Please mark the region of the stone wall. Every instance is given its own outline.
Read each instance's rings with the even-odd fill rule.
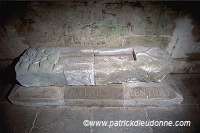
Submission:
[[[0,39],[0,68],[2,69],[8,66],[15,59],[21,55],[27,48],[41,46],[69,46],[73,45],[80,46],[106,46],[110,47],[129,46],[157,46],[167,51],[175,61],[175,66],[174,73],[200,73],[200,32],[199,28],[198,11],[195,10],[200,8],[200,4],[193,2],[135,2],[130,0],[124,1],[102,0],[78,1],[71,0],[67,2],[1,2],[1,16]]]

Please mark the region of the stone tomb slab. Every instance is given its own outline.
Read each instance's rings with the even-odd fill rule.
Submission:
[[[117,84],[113,84],[98,86],[73,86],[55,87],[51,86],[47,87],[29,87],[15,86],[15,87],[9,96],[10,101],[14,104],[38,106],[39,105],[55,105],[78,106],[90,106],[113,107],[121,107],[123,106],[127,107],[132,106],[165,106],[176,105],[180,104],[183,100],[182,96],[178,89],[173,82],[170,76],[166,76],[162,82],[158,83],[151,83],[141,82],[135,83]]]
[[[112,84],[126,83],[133,82],[160,82],[165,76],[173,71],[173,61],[170,56],[167,52],[157,47],[128,47],[112,48],[106,47],[102,48],[96,47],[77,47],[43,47],[33,48],[27,49],[16,65],[15,68],[16,74],[16,78],[21,85],[26,87],[39,86],[66,86],[70,85],[77,86],[103,85]]]

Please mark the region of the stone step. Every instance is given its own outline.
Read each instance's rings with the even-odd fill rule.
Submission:
[[[183,100],[182,96],[178,89],[169,75],[168,75],[159,83],[153,83],[141,82],[135,83],[115,84],[111,84],[99,86],[69,86],[57,87],[53,86],[43,87],[25,87],[17,85],[14,87],[11,93],[8,98],[14,104],[33,106],[48,105],[55,105],[78,106],[100,106],[105,107],[142,106],[165,106],[176,105],[180,104]]]

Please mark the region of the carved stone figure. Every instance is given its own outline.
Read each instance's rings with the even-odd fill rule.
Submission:
[[[32,86],[55,86],[78,85],[103,85],[111,83],[117,83],[140,82],[160,82],[167,74],[171,73],[173,69],[172,60],[166,51],[160,49],[156,47],[142,47],[138,46],[136,47],[110,48],[79,47],[47,47],[31,48],[26,51],[15,66],[16,74],[16,78],[20,84],[27,87]]]

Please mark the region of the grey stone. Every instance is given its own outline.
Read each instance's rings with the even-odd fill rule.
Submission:
[[[174,68],[174,69],[172,73],[188,73],[189,70],[193,61],[189,61],[185,60],[187,61],[183,60],[180,60],[174,59],[174,66],[177,66],[175,67]]]
[[[59,106],[55,107],[48,107],[48,106],[45,108],[41,108],[39,113],[38,118],[32,131],[36,133],[56,133],[54,132],[61,133],[67,132],[76,133],[80,133],[82,132],[89,133],[91,129],[90,128],[92,127],[87,127],[83,125],[83,121],[91,118],[91,109],[88,108],[72,107]]]
[[[105,85],[111,83],[143,82],[159,82],[168,74],[173,70],[172,60],[168,54],[163,50],[159,48],[151,47],[140,47],[135,47],[108,48],[79,47],[44,47],[34,48],[28,49],[20,59],[20,61],[16,64],[15,68],[16,74],[16,78],[20,83],[22,85],[27,87],[32,86],[55,86],[78,85]]]
[[[0,132],[3,133],[27,133],[31,132],[34,126],[34,122],[37,121],[38,114],[38,110],[39,111],[37,107],[30,107],[22,106],[7,104],[0,104],[0,117],[2,122],[0,126]]]
[[[9,97],[10,101],[15,104],[26,105],[56,105],[79,106],[100,106],[105,107],[140,106],[165,106],[176,105],[180,104],[183,100],[183,98],[179,91],[179,90],[176,86],[172,84],[169,75],[164,80],[159,83],[147,83],[143,82],[135,83],[111,84],[98,86],[73,86],[55,87],[51,86],[47,87],[16,87],[12,92]]]
[[[93,72],[91,71],[93,63],[94,62],[92,56],[93,56],[93,52],[94,51],[89,48],[75,47],[50,47],[48,48],[42,47],[38,48],[36,48],[28,49],[20,59],[20,60],[15,67],[16,73],[16,79],[24,86],[48,86],[53,85],[57,86],[72,85],[86,85],[84,84],[90,85],[94,85],[94,82],[91,78],[91,83],[86,83],[89,82],[88,80],[80,83],[78,83],[71,80],[80,80],[79,78],[80,76],[84,78],[85,77],[93,78],[92,76]],[[88,68],[86,67],[91,66]]]
[[[200,73],[200,61],[194,61],[190,68],[189,67],[188,73]]]
[[[124,84],[123,89],[124,87],[124,106],[153,106],[151,105],[158,106],[163,106],[176,105],[180,104],[183,100],[183,98],[178,88],[174,85],[172,85],[173,81],[171,80],[170,76],[167,76],[162,82],[158,83],[134,83]]]
[[[191,121],[190,126],[152,126],[153,131],[156,132],[161,132],[165,133],[172,132],[185,132],[183,133],[192,132],[198,132],[199,128],[200,117],[199,116],[199,112],[196,105],[190,105],[184,106],[186,105],[179,105],[181,106],[173,107],[158,107],[156,108],[152,107],[148,107],[144,109],[146,110],[150,120],[159,121],[172,121],[174,125],[176,121]]]
[[[95,85],[94,77],[93,64],[85,63],[86,64],[82,63],[75,63],[77,64],[72,64],[66,65],[66,68],[64,68],[64,73],[66,80],[66,84],[69,85]]]
[[[199,100],[200,102],[200,94],[199,90],[200,82],[200,78],[198,77],[194,78],[190,79],[192,78],[184,79],[182,79],[182,82],[184,85],[189,91],[189,92],[191,95],[193,99],[197,104]]]
[[[200,75],[196,74],[198,75],[194,74],[171,74],[171,77],[173,81],[174,81],[176,85],[179,89],[179,90],[183,97],[184,98],[182,102],[180,103],[183,105],[192,105],[196,104],[195,99],[192,95],[189,90],[189,88],[187,88],[189,86],[194,86],[192,85],[196,86],[197,90],[199,88],[198,84],[195,83],[195,85],[192,81],[191,85],[188,85],[187,87],[185,86],[183,82],[186,82],[183,80],[188,79],[195,79],[199,77]],[[197,94],[198,96],[198,93]]]
[[[119,55],[128,54],[132,54],[133,50],[134,50],[133,47],[126,47],[120,48],[121,47],[117,48],[96,48],[94,51],[95,55]]]
[[[92,127],[92,130],[96,133],[103,133],[108,132],[117,133],[121,132],[130,133],[136,132],[137,133],[152,133],[150,127],[148,126],[123,126],[126,125],[122,123],[125,121],[138,121],[136,120],[148,121],[148,118],[144,109],[135,107],[136,108],[122,108],[124,107],[116,108],[111,108],[109,107],[105,108],[93,107],[93,120],[96,121],[103,121],[114,122],[119,121],[119,125],[122,125],[120,126],[111,126],[97,127],[99,126]]]
[[[65,105],[69,105],[86,106],[123,106],[123,88],[121,84],[108,84],[110,85],[98,86],[67,86],[65,90]]]
[[[169,73],[173,70],[172,60],[168,54],[164,51],[159,48],[136,47],[133,48],[134,52],[132,54],[134,57],[134,53],[135,55],[135,61],[133,57],[131,61],[131,57],[130,55],[131,51],[130,49],[126,50],[127,54],[125,59],[124,55],[119,58],[119,54],[116,59],[112,56],[107,56],[107,58],[102,59],[97,56],[97,58],[95,55],[95,62],[94,66],[96,79],[96,85],[106,84],[109,83],[117,83],[138,82],[159,82]],[[109,53],[107,49],[105,52],[109,54],[109,55],[114,54],[109,51]],[[121,50],[121,51],[123,55],[125,50]],[[117,55],[121,52],[117,51]],[[103,52],[104,51],[101,51],[101,56]],[[98,54],[100,53],[99,51]]]
[[[14,104],[23,105],[32,106],[49,105],[64,105],[64,88],[60,87],[52,87],[54,86],[46,87],[25,87],[17,85],[13,88],[13,89],[8,98]]]

